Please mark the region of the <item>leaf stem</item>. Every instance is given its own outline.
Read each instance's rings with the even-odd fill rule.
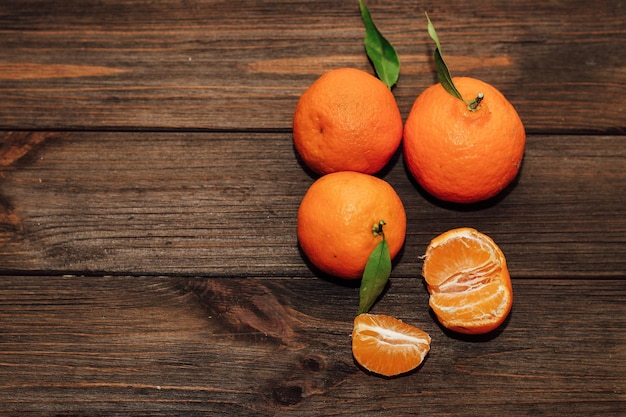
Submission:
[[[362,314],[368,312],[383,291],[389,279],[392,267],[389,247],[384,235],[383,226],[386,224],[384,220],[381,220],[372,227],[372,232],[375,237],[382,236],[382,240],[377,244],[370,254],[364,270],[361,282],[360,290],[358,314]]]
[[[375,224],[372,228],[372,232],[374,235],[376,237],[380,235],[384,238],[383,226],[386,224],[384,220],[380,220],[379,222]]]
[[[438,80],[447,92],[458,99],[465,101],[453,82],[449,69],[442,56],[440,42],[437,34],[435,28],[430,19],[427,12],[425,12],[428,24],[428,34],[435,43],[436,47],[434,55],[434,59],[437,72]]]
[[[438,78],[439,81],[446,91],[454,97],[464,101],[471,112],[476,111],[484,98],[484,93],[479,92],[476,98],[472,101],[465,100],[454,84],[453,80],[447,65],[444,60],[441,51],[441,47],[439,39],[434,26],[429,17],[427,12],[425,12],[428,24],[428,34],[435,43],[436,47],[434,55],[434,59]]]
[[[477,95],[477,96],[472,102],[468,103],[468,107],[470,111],[475,111],[484,98],[484,94],[481,92],[480,91]]]

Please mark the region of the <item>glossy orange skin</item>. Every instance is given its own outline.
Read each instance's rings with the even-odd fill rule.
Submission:
[[[522,163],[526,138],[525,130],[517,111],[495,87],[476,79],[465,77],[454,77],[453,82],[466,100],[473,100],[480,92],[485,96],[475,111],[469,110],[465,102],[452,96],[439,83],[427,88],[415,101],[405,123],[403,149],[406,164],[411,174],[426,191],[441,200],[457,203],[473,203],[489,199],[500,193],[517,175]]]
[[[301,95],[295,110],[293,120],[293,139],[296,150],[306,165],[320,175],[341,171],[353,171],[370,174],[380,171],[389,161],[400,145],[403,132],[403,123],[395,98],[388,87],[376,77],[362,70],[351,68],[342,68],[328,71],[320,77]]]
[[[383,237],[372,232],[373,227],[382,220],[386,223],[383,228],[392,259],[397,255],[404,243],[406,231],[406,215],[402,201],[390,184],[383,180],[370,175],[349,171],[343,171],[323,176],[314,182],[303,197],[298,212],[297,236],[300,246],[307,257],[315,266],[325,273],[344,279],[360,279],[370,254]]]

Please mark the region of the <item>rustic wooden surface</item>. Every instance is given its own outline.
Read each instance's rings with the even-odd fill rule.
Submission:
[[[426,196],[407,175],[400,152],[380,175],[394,186],[406,205],[409,224],[406,244],[395,265],[389,289],[373,311],[393,315],[429,331],[434,341],[430,355],[418,371],[394,380],[376,377],[360,370],[351,357],[349,335],[358,300],[358,286],[320,275],[301,257],[295,236],[295,217],[300,199],[315,178],[302,166],[291,144],[291,116],[299,95],[322,71],[346,65],[372,71],[362,48],[363,28],[356,1],[54,1],[8,0],[0,4],[0,415],[70,416],[79,415],[268,415],[483,416],[626,415],[626,28],[626,5],[621,1],[512,1],[452,2],[367,1],[375,21],[399,51],[403,69],[393,93],[405,118],[415,97],[435,79],[423,12],[427,9],[436,24],[453,74],[475,76],[498,86],[519,110],[528,132],[526,156],[518,180],[494,201],[472,206],[445,205]],[[506,253],[516,298],[511,316],[500,330],[482,338],[459,337],[442,329],[427,308],[428,297],[420,278],[421,258],[430,239],[451,227],[471,226],[491,235]]]

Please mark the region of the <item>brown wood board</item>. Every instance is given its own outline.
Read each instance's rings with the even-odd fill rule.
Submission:
[[[407,174],[400,150],[380,175],[400,193],[409,217],[406,244],[394,264],[390,285],[372,311],[391,315],[423,328],[433,337],[432,350],[419,370],[391,380],[370,375],[355,364],[350,351],[350,333],[358,302],[358,282],[342,282],[314,270],[299,251],[295,233],[298,202],[316,177],[303,166],[292,145],[291,120],[298,97],[323,71],[348,65],[374,73],[363,49],[364,30],[356,0],[310,2],[278,1],[9,0],[0,2],[0,416],[150,415],[403,416],[626,416],[626,102],[626,9],[623,1],[495,1],[367,1],[376,24],[397,49],[402,63],[400,79],[393,91],[404,119],[417,95],[436,80],[424,11],[435,21],[452,74],[478,77],[498,87],[518,109],[529,135],[523,165],[517,180],[494,200],[464,207],[433,200]],[[462,337],[442,329],[428,307],[428,295],[420,276],[423,255],[430,238],[459,225],[474,227],[492,236],[505,253],[513,281],[514,311],[499,330],[483,337]]]
[[[292,113],[299,95],[321,72],[342,66],[353,66],[372,72],[363,48],[364,31],[356,0],[333,2],[203,1],[190,2],[166,1],[151,2],[118,0],[103,2],[76,1],[46,2],[22,0],[1,2],[0,14],[0,129],[100,129],[104,128],[261,129],[290,128]],[[401,77],[394,91],[404,117],[418,94],[435,81],[432,42],[427,34],[424,12],[428,10],[437,27],[452,74],[478,77],[498,87],[515,104],[529,131],[602,132],[624,132],[626,84],[625,60],[626,14],[621,1],[590,2],[586,1],[548,2],[542,0],[506,2],[482,0],[479,7],[470,2],[414,2],[394,1],[371,4],[378,27],[397,48],[401,61]]]
[[[116,273],[153,274],[307,276],[311,274],[298,250],[295,233],[298,203],[315,178],[302,167],[294,151],[290,133],[89,133],[6,133],[1,136],[3,165],[0,195],[2,200],[0,270],[39,273],[109,274]],[[383,174],[403,199],[408,218],[408,237],[395,271],[399,276],[418,276],[425,247],[432,238],[450,228],[468,226],[490,234],[505,251],[513,277],[622,277],[626,275],[626,194],[626,142],[622,136],[537,136],[530,136],[519,180],[493,201],[471,206],[451,205],[432,200],[410,177],[399,154]]]
[[[5,413],[37,415],[108,415],[112,414],[189,415],[199,414],[312,416],[317,415],[470,415],[501,416],[503,412],[524,416],[569,414],[579,416],[600,415],[617,416],[626,410],[624,303],[626,288],[622,280],[587,282],[584,293],[578,280],[514,280],[516,304],[503,330],[487,337],[456,337],[442,330],[428,313],[426,291],[418,279],[393,281],[385,298],[375,307],[375,312],[391,314],[425,329],[433,336],[432,349],[422,367],[408,377],[385,379],[368,375],[353,362],[350,349],[351,320],[356,310],[359,290],[316,279],[255,278],[233,279],[108,277],[98,279],[75,277],[0,277],[0,320],[3,324],[0,372],[0,406]]]

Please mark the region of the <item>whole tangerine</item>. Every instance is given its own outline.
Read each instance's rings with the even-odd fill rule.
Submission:
[[[293,137],[295,148],[305,164],[315,172],[322,175],[339,171],[352,171],[373,174],[381,170],[390,160],[399,147],[402,137],[403,126],[400,112],[392,92],[381,80],[366,72],[355,68],[339,68],[325,73],[312,83],[301,96],[297,104],[293,119]]]
[[[427,88],[415,101],[404,126],[404,157],[408,169],[417,182],[429,193],[441,200],[457,203],[472,203],[486,200],[500,193],[517,175],[521,165],[525,146],[526,134],[521,120],[516,110],[500,91],[485,82],[470,77],[454,77],[453,82],[463,97],[477,97],[475,108],[448,93],[440,83]]]
[[[392,186],[382,179],[366,174],[349,171],[341,171],[323,176],[316,180],[306,192],[299,207],[297,222],[297,236],[301,249],[313,265],[323,272],[342,279],[357,279],[361,278],[370,254],[383,237],[377,232],[381,219],[384,223],[384,237],[388,243],[391,260],[397,255],[403,245],[406,232],[406,214],[402,201]]]

